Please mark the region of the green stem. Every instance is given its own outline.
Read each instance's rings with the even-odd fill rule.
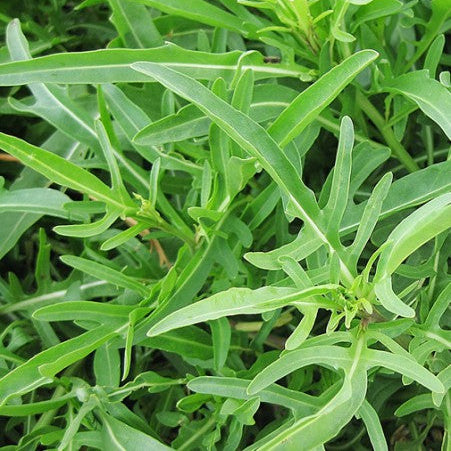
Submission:
[[[424,133],[425,131],[425,143],[427,154],[427,160],[428,166],[434,164],[434,147],[432,130],[430,126],[425,126]]]
[[[439,240],[436,236],[435,241],[435,246],[436,253],[434,258],[433,265],[434,275],[430,277],[429,281],[429,285],[427,290],[429,302],[429,305],[431,305],[437,281],[437,277],[439,266],[441,253],[440,251],[440,247],[438,247]]]
[[[177,449],[182,450],[186,449],[200,437],[201,437],[208,432],[211,428],[211,427],[215,425],[216,421],[217,420],[213,417],[202,427],[192,435],[191,435],[189,439],[184,442],[183,445]]]
[[[421,57],[429,47],[440,32],[443,25],[449,17],[449,11],[445,7],[442,11],[442,8],[437,7],[437,9],[433,12],[431,17],[429,20],[426,33],[423,36],[418,45],[415,53],[405,65],[403,68],[403,73],[407,72]]]
[[[45,412],[42,415],[36,424],[34,428],[34,430],[36,430],[42,427],[49,425],[53,420],[55,416],[59,409],[56,409]],[[60,397],[66,393],[66,389],[63,386],[59,385],[55,390],[53,394],[51,399],[55,399]]]
[[[45,294],[31,297],[15,303],[7,304],[0,306],[0,315],[3,315],[22,310],[29,309],[31,306],[35,310],[42,306],[48,305],[49,303],[56,302],[55,299],[60,299],[66,295],[68,290],[64,289]],[[109,283],[101,279],[96,281],[87,283],[80,286],[79,289],[82,293],[90,288],[99,286],[108,284]]]
[[[131,217],[136,221],[143,222],[148,225],[149,228],[154,228],[165,232],[169,234],[177,237],[184,242],[188,244],[191,249],[194,249],[195,243],[194,236],[191,234],[187,234],[184,229],[179,228],[172,225],[158,215],[151,212],[148,215],[145,211],[140,214]]]
[[[419,166],[396,137],[391,127],[387,123],[371,102],[359,91],[357,91],[356,99],[359,106],[366,115],[374,124],[377,128],[390,148],[393,154],[405,167],[410,173],[419,170]]]
[[[334,122],[320,115],[316,119],[322,126],[324,128],[338,137],[338,134],[340,130],[340,126],[338,121]],[[360,143],[363,142],[367,142],[376,147],[381,148],[385,148],[384,145],[376,141],[371,140],[371,139],[364,135],[360,134],[356,132],[355,135],[355,141]]]
[[[434,152],[434,156],[438,159],[441,159],[441,157],[446,157],[449,153],[450,149],[448,148],[441,148],[443,149],[439,149]],[[421,155],[414,158],[415,161],[420,164],[426,162],[428,157],[427,155]],[[404,168],[402,165],[397,165],[390,170],[394,173],[398,172]]]
[[[51,424],[60,407],[56,409],[43,413],[40,418],[36,423],[33,429],[35,431],[47,425]],[[77,362],[76,362],[64,371],[63,376],[68,377],[72,376],[80,367],[83,363],[83,359]],[[66,388],[62,385],[58,385],[55,390],[53,394],[51,399],[56,399],[63,395],[67,392]]]

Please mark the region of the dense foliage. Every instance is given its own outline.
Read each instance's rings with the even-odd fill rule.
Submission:
[[[0,440],[0,450],[70,449],[131,450],[179,449],[184,450],[447,450],[451,446],[450,281],[446,266],[450,254],[451,196],[451,96],[446,34],[451,27],[451,4],[447,0],[68,0],[3,0],[0,5],[0,130]]]

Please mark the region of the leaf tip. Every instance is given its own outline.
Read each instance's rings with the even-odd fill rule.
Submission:
[[[71,257],[70,255],[62,255],[60,256],[59,257],[60,261],[61,261],[66,264],[71,265],[69,264]]]
[[[114,248],[114,242],[113,244],[107,240],[101,244],[100,249],[102,251],[108,251]]]
[[[247,395],[252,396],[259,392],[260,391],[260,387],[257,387],[259,386],[255,384],[255,378],[249,385],[246,390]]]
[[[159,333],[157,329],[155,326],[153,327],[147,331],[146,335],[149,337],[154,337],[160,334],[160,331]]]
[[[42,309],[37,309],[39,310],[34,311],[31,316],[32,318],[37,320],[41,320],[40,310]]]
[[[360,51],[361,54],[365,54],[369,56],[368,57],[369,62],[371,62],[378,58],[381,55],[376,50],[372,49],[365,49]]]

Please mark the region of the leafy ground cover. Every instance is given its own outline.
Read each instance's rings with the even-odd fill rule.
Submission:
[[[0,6],[0,171],[0,449],[201,450],[449,450],[451,425],[450,312],[451,286],[446,264],[450,255],[451,195],[451,94],[446,35],[451,25],[450,0],[148,0],[24,1],[3,1]]]

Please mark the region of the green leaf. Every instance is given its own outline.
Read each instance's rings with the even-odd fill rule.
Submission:
[[[449,300],[451,297],[451,285],[447,285],[441,292],[430,309],[424,325],[429,328],[433,328],[440,323],[440,319],[446,312],[449,306]]]
[[[337,66],[324,75],[316,82],[303,91],[281,114],[268,130],[273,139],[283,147],[284,146],[303,131],[307,125],[313,121],[338,95],[354,78],[360,72],[378,57],[378,53],[372,50],[362,50],[349,57]]]
[[[418,60],[427,49],[436,36],[441,32],[442,27],[451,14],[449,6],[448,0],[434,0],[431,4],[432,13],[425,25],[425,30],[424,30],[420,40],[416,43],[416,51],[408,61],[403,68],[405,72]]]
[[[101,280],[105,280],[112,284],[129,289],[138,293],[143,296],[148,296],[148,289],[142,284],[135,279],[109,267],[77,256],[66,255],[59,258],[66,264],[76,269],[91,275]]]
[[[182,398],[178,401],[176,406],[178,410],[187,413],[192,413],[196,411],[202,407],[205,403],[211,399],[211,397],[207,395],[197,394],[192,394]]]
[[[150,173],[150,177],[149,198],[150,204],[152,208],[156,208],[159,186],[159,179],[160,175],[161,159],[157,158],[153,164]]]
[[[386,198],[383,203],[379,219],[391,216],[397,212],[416,206],[451,190],[451,184],[448,173],[451,169],[451,161],[439,163],[401,178],[392,184]],[[315,251],[321,246],[321,241],[309,230],[302,229],[297,238],[293,241],[275,250],[266,253],[256,252],[245,254],[245,258],[253,264],[264,269],[281,269],[279,257],[288,255],[297,260],[301,260]],[[351,205],[346,212],[340,230],[340,236],[356,230],[360,224],[367,202],[363,202],[358,205]]]
[[[358,259],[363,251],[370,238],[373,231],[381,214],[383,203],[388,194],[393,177],[391,173],[387,173],[382,177],[373,190],[370,197],[366,203],[362,218],[357,230],[356,236],[351,246],[350,258],[352,261],[351,266],[356,268]]]
[[[370,403],[366,400],[365,400],[359,410],[359,414],[361,417],[366,427],[374,451],[388,451],[388,446],[384,434],[380,420],[378,414]]]
[[[226,415],[231,415],[235,416],[237,420],[241,423],[245,425],[254,425],[255,423],[254,416],[258,409],[260,405],[260,401],[258,397],[253,397],[248,400],[244,401],[240,401],[228,399],[225,401],[221,409],[221,414]]]
[[[429,49],[425,58],[424,65],[424,69],[427,69],[429,72],[429,77],[435,80],[436,71],[439,64],[441,56],[442,56],[445,44],[445,38],[443,34],[437,36],[431,45]]]
[[[32,60],[0,64],[0,86],[15,86],[33,83],[85,84],[117,83],[128,82],[153,82],[149,77],[131,69],[131,65],[139,61],[155,61],[166,65],[197,79],[212,81],[219,77],[231,82],[239,64],[253,70],[256,80],[281,77],[311,78],[308,70],[301,66],[295,65],[286,66],[278,64],[268,65],[264,63],[262,55],[257,52],[252,52],[243,56],[243,52],[237,51],[221,54],[198,52],[184,49],[168,42],[164,46],[151,49],[108,49],[85,52],[79,52],[63,53],[39,57]]]
[[[48,383],[52,382],[54,375],[66,367],[77,361],[82,359],[118,333],[123,327],[116,324],[110,325],[103,325],[82,334],[43,351],[37,354],[24,363],[0,378],[0,406],[14,396],[20,396]]]
[[[48,122],[67,135],[76,139],[94,149],[98,147],[96,134],[95,133],[92,120],[88,112],[73,100],[64,89],[58,86],[50,86],[34,83],[28,86],[35,99],[35,103],[31,104],[10,97],[9,102],[14,109],[21,112],[34,114],[45,119]],[[31,55],[29,49],[28,43],[21,29],[20,23],[17,19],[9,22],[6,32],[6,38],[8,49],[12,60],[20,62],[31,60]]]
[[[24,362],[24,359],[23,359],[12,352],[10,351],[6,348],[0,345],[0,359],[1,359],[7,362],[8,361],[14,362],[19,364]]]
[[[287,352],[257,375],[248,387],[248,395],[254,395],[269,385],[294,371],[307,365],[316,364],[321,366],[345,368],[351,364],[352,360],[347,351],[343,348],[335,346],[314,346]]]
[[[288,338],[285,344],[285,349],[292,350],[298,348],[308,337],[314,326],[318,313],[318,309],[305,307],[303,308],[304,314],[302,319]]]
[[[342,387],[334,397],[323,405],[318,411],[311,415],[300,419],[292,423],[284,424],[275,431],[258,441],[248,448],[249,450],[290,449],[294,449],[301,442],[304,449],[314,449],[337,435],[340,431],[356,413],[364,401],[367,388],[367,376],[361,358],[363,344],[361,340],[350,351],[334,346],[317,346],[290,352],[281,357],[278,362],[283,362],[279,368],[273,364],[264,369],[254,380],[248,388],[248,392],[254,393],[263,388],[272,380],[277,379],[288,373],[297,367],[302,367],[314,362],[321,365],[328,361],[335,366],[345,368],[345,375]],[[277,369],[277,374],[270,373]]]
[[[106,251],[113,249],[121,245],[130,240],[144,230],[148,228],[148,224],[138,223],[124,230],[112,237],[103,242],[100,248],[101,250]]]
[[[431,79],[427,70],[421,70],[402,75],[388,82],[384,86],[388,91],[402,94],[417,104],[420,109],[430,118],[438,124],[449,139],[451,139],[451,120],[448,113],[451,109],[451,93],[438,81]]]
[[[49,289],[51,280],[50,273],[50,257],[51,245],[47,241],[47,236],[45,233],[44,229],[39,229],[39,249],[38,254],[36,258],[36,268],[34,273],[35,275],[36,283],[38,287],[38,291],[46,291]]]
[[[56,217],[69,219],[69,212],[64,208],[64,204],[70,201],[70,198],[62,192],[52,189],[46,188],[30,188],[11,191],[0,191],[0,208],[1,212],[14,212],[33,213],[41,215],[48,215]]]
[[[349,117],[345,116],[341,121],[340,132],[336,161],[334,169],[330,195],[325,209],[323,210],[328,222],[328,234],[339,242],[338,232],[347,206],[352,164],[351,155],[354,142],[354,133],[352,121]]]
[[[85,170],[57,155],[36,146],[34,146],[18,138],[0,133],[0,148],[17,158],[23,163],[46,177],[54,182],[78,191],[92,196],[98,200],[122,209],[127,207],[116,199],[108,186],[99,179]]]
[[[84,320],[102,323],[110,321],[115,321],[124,322],[136,306],[131,306],[110,304],[87,301],[67,301],[62,303],[58,303],[40,308],[33,313],[33,318],[43,321],[55,321]]]
[[[181,269],[174,266],[171,270],[170,274],[174,283],[170,288],[170,292],[164,296],[160,306],[156,310],[149,321],[153,324],[170,313],[178,309],[191,303],[197,293],[205,282],[208,275],[215,260],[215,255],[217,255],[217,240],[215,236],[206,246],[202,246],[194,255],[189,255],[189,260],[185,262]],[[136,334],[144,340],[150,325],[143,323]],[[188,254],[185,248],[184,252],[185,258]]]
[[[445,389],[441,381],[432,373],[417,363],[412,357],[408,357],[383,351],[367,350],[365,357],[368,367],[381,366],[404,375],[416,381],[432,391],[439,393],[444,393]]]
[[[275,449],[286,450],[295,449],[301,441],[305,449],[322,449],[317,448],[337,435],[340,431],[352,418],[356,413],[364,401],[367,386],[366,375],[363,370],[358,370],[353,373],[351,377],[345,379],[343,386],[334,398],[327,403],[315,413],[302,419],[298,420],[291,424],[283,425],[271,434],[247,448],[249,451],[254,450],[266,450]]]
[[[23,234],[38,221],[41,216],[37,214],[23,213],[8,213],[2,214],[0,211],[0,218],[2,225],[2,232],[0,243],[0,258],[2,258],[12,249]]]
[[[227,398],[233,398],[246,400],[251,398],[247,391],[250,381],[232,377],[223,377],[201,376],[191,380],[187,385],[189,389],[198,393],[210,394],[216,396],[221,396]],[[292,410],[300,415],[307,415],[311,413],[320,406],[316,398],[306,394],[285,388],[277,384],[273,384],[257,393],[262,403],[263,402],[271,403],[283,406]]]
[[[309,215],[318,214],[318,208],[312,194],[299,179],[295,169],[264,129],[244,114],[236,110],[199,83],[187,77],[164,66],[152,63],[134,63],[133,68],[155,78],[167,88],[191,101],[227,133],[233,139],[252,156],[257,158],[264,168],[284,191],[297,205],[302,201],[302,208],[299,204],[300,211],[306,211]]]
[[[406,258],[423,244],[451,226],[451,193],[446,193],[429,202],[418,209],[406,218],[392,231],[387,240],[390,244],[382,251],[379,261],[375,278],[376,282],[381,281],[391,275],[396,269]]]
[[[219,318],[210,322],[209,325],[211,329],[214,355],[214,367],[217,372],[224,366],[229,351],[231,338],[231,329],[229,321],[225,318]]]
[[[210,123],[209,119],[205,116],[203,112],[193,105],[187,105],[174,114],[165,117],[155,122],[149,124],[138,132],[134,138],[135,143],[139,145],[150,144],[155,146],[172,142],[182,141],[194,137],[205,135],[207,134]]]
[[[96,384],[102,386],[115,387],[119,385],[120,377],[120,358],[118,349],[111,346],[109,341],[95,351],[94,358],[94,372],[96,379]]]
[[[116,86],[107,84],[103,88],[104,93],[110,110],[129,141],[137,152],[146,160],[154,163],[157,158],[161,158],[164,168],[185,171],[198,177],[201,172],[201,167],[190,161],[168,155],[157,148],[153,146],[141,146],[134,143],[133,138],[139,130],[143,128],[151,122],[149,117],[139,106],[134,103]],[[148,187],[148,178],[139,173],[135,176],[141,181],[142,186]]]
[[[401,300],[394,292],[392,286],[392,281],[390,277],[388,277],[379,281],[375,284],[374,289],[376,295],[383,307],[394,314],[409,318],[413,318],[415,315],[415,310],[405,304]]]
[[[176,0],[134,0],[140,3],[156,8],[168,14],[179,15],[187,19],[207,24],[216,27],[220,27],[248,35],[257,31],[257,27],[251,23],[246,23],[241,19],[203,0],[193,0],[191,4],[181,3]]]
[[[86,224],[62,225],[54,227],[54,231],[59,234],[65,236],[77,237],[84,238],[95,236],[100,234],[104,232],[109,229],[112,224],[114,224],[121,214],[121,210],[112,208],[107,208],[107,212],[104,217],[99,220],[92,223]]]
[[[149,330],[148,335],[155,336],[173,329],[205,321],[217,319],[225,316],[241,314],[256,314],[274,310],[289,304],[298,305],[317,305],[322,308],[334,308],[334,304],[326,299],[318,301],[310,298],[316,295],[324,294],[335,288],[335,285],[325,285],[299,290],[293,288],[275,287],[268,286],[253,290],[246,288],[234,288],[218,293],[196,303],[172,313],[158,323]]]
[[[0,143],[0,411],[0,441],[6,449],[97,449],[302,450],[323,451],[334,446],[388,450],[385,429],[410,428],[411,440],[394,448],[428,448],[433,429],[446,430],[451,382],[449,314],[451,291],[447,269],[450,239],[451,161],[448,148],[449,58],[444,45],[450,23],[449,0],[340,0],[336,2],[297,0],[83,0],[75,7],[65,0],[25,2],[2,1],[0,31],[6,44],[0,50],[0,112],[4,120]],[[398,398],[407,384],[409,400]],[[449,437],[444,434],[442,447],[448,447]]]
[[[112,450],[124,450],[129,448],[130,446],[136,449],[163,450],[167,450],[171,449],[154,438],[126,424],[103,412],[102,412],[101,416],[103,424],[102,433],[103,441],[103,445]]]
[[[198,327],[191,326],[176,330],[172,330],[157,336],[138,341],[140,345],[162,350],[178,354],[184,359],[195,364],[199,364],[199,361],[210,361],[213,357],[213,350],[210,335]]]
[[[243,112],[249,114],[251,102],[252,102],[254,85],[254,72],[250,69],[245,69],[242,73],[237,81],[233,94],[231,102],[231,105],[238,110]]]
[[[353,28],[353,32],[363,23],[376,20],[382,17],[393,15],[401,10],[403,6],[402,2],[398,0],[380,0],[375,2],[373,1],[369,2],[363,6],[359,7],[355,15],[357,20],[354,24]]]
[[[66,404],[75,397],[75,393],[69,393],[65,395],[58,398],[49,400],[32,403],[25,404],[11,405],[4,405],[0,406],[0,415],[5,416],[12,417],[16,417],[34,415],[50,411],[51,410],[57,409]]]
[[[425,394],[421,394],[409,399],[399,406],[395,412],[395,416],[402,417],[414,413],[421,410],[430,409],[434,408],[434,404],[430,393]]]
[[[64,434],[61,440],[59,449],[65,449],[68,445],[72,443],[73,438],[79,429],[83,421],[88,414],[96,407],[97,401],[94,397],[90,397],[87,401],[83,403],[77,413],[71,418],[71,422],[65,430]]]
[[[152,16],[144,6],[136,4],[128,0],[107,0],[113,12],[111,18],[111,22],[115,25],[124,46],[130,48],[150,48],[159,46],[163,44],[163,40],[157,29],[153,23]]]
[[[333,249],[340,253],[328,239],[318,218],[320,214],[317,202],[312,191],[308,189],[299,177],[297,171],[273,139],[263,128],[241,112],[236,110],[199,83],[185,76],[166,67],[152,63],[136,63],[132,67],[155,78],[165,86],[193,103],[207,115],[252,157],[256,157],[259,162],[277,184],[286,196],[293,211],[310,226],[319,239]],[[342,261],[341,265],[345,280],[349,281],[353,278]]]
[[[109,169],[111,180],[112,191],[120,198],[123,204],[132,204],[131,199],[127,192],[123,183],[119,167],[114,155],[115,153],[106,130],[100,119],[95,122],[95,129],[98,136],[101,148]]]
[[[161,376],[157,373],[152,371],[147,371],[139,374],[133,381],[129,382],[121,387],[119,387],[109,396],[112,401],[120,400],[128,396],[135,391],[146,388],[149,393],[159,393],[167,390],[174,385],[179,385],[183,383],[184,379],[173,379]]]
[[[207,135],[208,133],[211,121],[207,116],[194,105],[190,104],[183,107],[174,114],[165,117],[148,125],[144,128],[136,135],[135,140],[138,144],[148,144],[159,145]],[[256,122],[261,123],[276,117],[283,111],[296,96],[296,91],[285,87],[281,85],[271,85],[271,91],[274,96],[269,98],[267,92],[268,88],[266,84],[255,85],[253,91],[254,95],[250,105],[249,116]]]

